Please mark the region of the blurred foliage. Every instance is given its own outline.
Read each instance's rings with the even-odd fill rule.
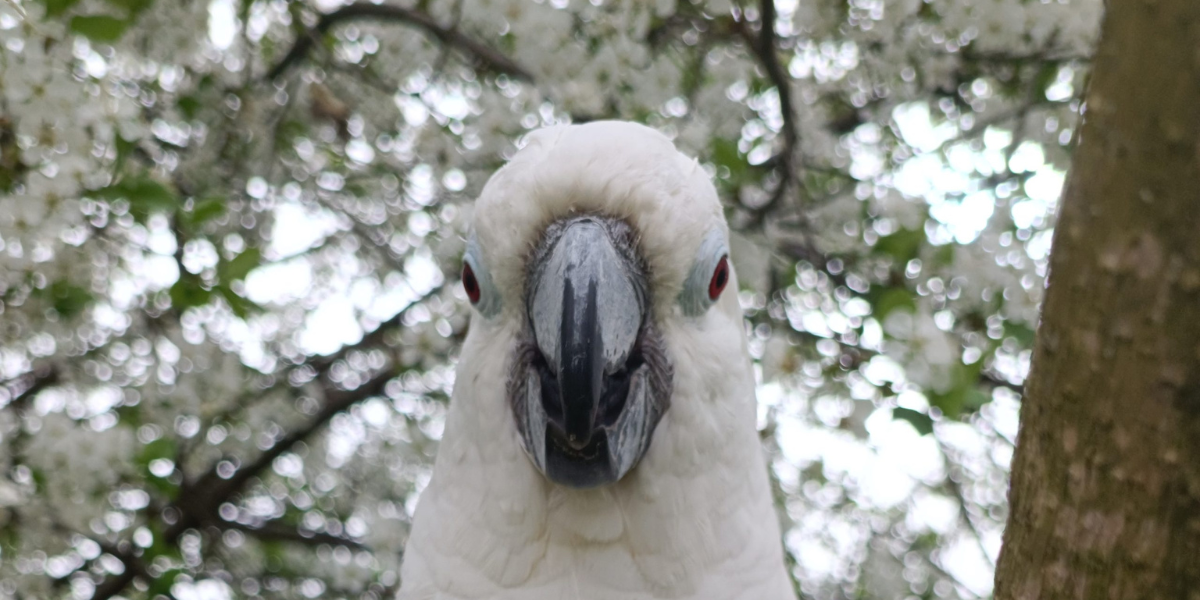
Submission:
[[[1101,1],[1033,3],[1016,0],[733,2],[726,0],[405,0],[383,5],[283,0],[41,0],[0,8],[0,364],[0,598],[383,597],[393,595],[410,515],[430,470],[469,310],[456,279],[473,197],[529,130],[549,124],[605,118],[637,119],[663,130],[713,174],[727,207],[752,353],[760,371],[760,418],[796,585],[805,598],[987,598],[1005,514],[1006,479],[1062,175],[1068,163]]]

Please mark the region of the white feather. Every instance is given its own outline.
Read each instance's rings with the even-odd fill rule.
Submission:
[[[581,599],[782,600],[795,598],[783,562],[779,528],[769,489],[765,461],[757,435],[753,377],[745,342],[735,278],[715,305],[698,317],[685,316],[675,301],[706,233],[727,230],[715,189],[698,163],[680,154],[665,136],[639,125],[614,121],[536,130],[509,164],[491,178],[478,201],[474,219],[481,257],[486,262],[502,298],[503,312],[489,319],[476,312],[461,355],[453,397],[433,477],[420,499],[402,570],[401,600],[546,600]],[[618,483],[592,490],[574,490],[548,482],[523,454],[505,393],[508,359],[520,329],[521,288],[527,254],[547,223],[580,211],[626,218],[640,234],[639,248],[649,265],[654,308],[675,368],[673,399],[641,463]]]

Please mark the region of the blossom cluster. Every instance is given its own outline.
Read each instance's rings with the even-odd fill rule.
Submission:
[[[314,1],[12,0],[0,2],[0,436],[0,597],[383,597],[394,593],[410,517],[428,478],[453,384],[456,349],[470,322],[465,293],[455,284],[471,214],[470,200],[531,130],[550,124],[609,118],[640,120],[665,132],[712,175],[726,204],[751,347],[760,375],[760,424],[770,451],[793,575],[811,598],[987,597],[1005,509],[1003,490],[1059,196],[1081,108],[1080,94],[1103,6],[1101,0],[774,0],[464,0]]]

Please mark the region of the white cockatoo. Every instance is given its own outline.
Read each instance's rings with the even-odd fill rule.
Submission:
[[[795,597],[783,560],[781,538],[756,425],[755,389],[734,273],[728,259],[728,230],[714,186],[698,162],[679,153],[667,137],[649,128],[623,121],[540,129],[486,185],[477,202],[463,268],[463,285],[474,308],[432,477],[420,498],[403,563],[400,600],[587,600],[789,600]]]

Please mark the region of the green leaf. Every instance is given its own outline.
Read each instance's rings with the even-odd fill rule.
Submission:
[[[893,418],[906,421],[913,425],[913,426],[920,435],[927,435],[933,432],[933,422],[930,416],[921,412],[901,407],[895,407],[893,410]]]
[[[137,454],[136,464],[146,470],[151,462],[157,459],[164,458],[174,460],[176,454],[177,448],[175,440],[169,437],[165,436],[145,444]]]
[[[117,153],[113,168],[113,173],[117,174],[121,173],[123,167],[129,158],[137,148],[137,143],[126,140],[119,135],[115,135],[114,143]]]
[[[134,17],[142,12],[152,4],[154,0],[107,0],[110,5],[124,9],[130,17]]]
[[[253,313],[261,311],[261,307],[249,300],[239,295],[226,285],[221,285],[216,289],[225,300],[234,314],[240,318],[244,319]]]
[[[939,247],[935,250],[931,259],[932,266],[937,267],[948,267],[953,263],[955,256],[955,245],[949,243]]]
[[[1035,76],[1034,83],[1034,88],[1038,93],[1040,98],[1044,98],[1046,91],[1057,79],[1059,67],[1056,63],[1050,62],[1046,62],[1041,67]]]
[[[729,181],[734,184],[740,184],[745,178],[750,166],[745,157],[739,152],[737,141],[720,138],[713,138],[711,146],[711,156],[713,163],[720,167],[726,167],[729,171]]]
[[[52,282],[46,291],[54,309],[60,316],[69,319],[81,314],[95,298],[90,291],[63,280]]]
[[[148,589],[145,596],[149,598],[162,597],[172,598],[171,589],[178,576],[182,574],[182,569],[173,568],[167,570],[150,580]]]
[[[882,323],[885,318],[892,312],[896,310],[905,310],[911,312],[915,311],[916,304],[911,294],[908,290],[901,288],[888,288],[879,295],[878,299],[873,302],[873,316]]]
[[[198,277],[187,272],[172,286],[169,293],[174,307],[179,310],[206,305],[211,299],[212,291],[203,287],[202,283]]]
[[[175,103],[176,107],[180,110],[184,117],[190,120],[195,118],[203,104],[194,96],[188,95],[179,98]]]
[[[926,240],[923,232],[916,230],[902,229],[894,233],[880,238],[874,248],[876,252],[889,255],[896,259],[898,265],[902,267],[909,261],[917,257],[922,243]]]
[[[63,14],[80,1],[78,0],[44,0],[46,8],[46,17],[56,17]]]
[[[174,439],[165,436],[144,445],[137,454],[134,462],[145,475],[148,484],[161,493],[173,499],[179,488],[167,478],[161,478],[153,475],[149,470],[150,463],[158,459],[176,460],[177,446]]]
[[[117,415],[120,422],[135,429],[141,425],[142,421],[142,406],[140,403],[134,405],[122,404],[117,406],[113,409]]]
[[[987,396],[978,389],[979,380],[984,361],[981,359],[970,365],[958,363],[951,372],[951,387],[944,393],[935,392],[931,390],[927,392],[930,404],[938,408],[949,418],[959,418],[965,411],[974,410],[987,401]]]
[[[1036,333],[1033,329],[1021,323],[1005,322],[1004,327],[1005,335],[1014,338],[1022,348],[1031,348],[1035,342]]]
[[[152,535],[152,543],[150,547],[145,549],[142,558],[145,562],[149,563],[160,557],[166,557],[168,564],[178,564],[183,561],[180,549],[174,543],[168,543],[166,533],[166,525],[153,520],[148,520],[145,525]],[[169,569],[160,576],[173,580],[172,572],[176,569]]]
[[[229,282],[244,279],[250,271],[257,267],[261,264],[261,251],[256,248],[248,248],[237,256],[231,260],[222,262],[218,267],[218,274],[222,282]]]
[[[179,200],[174,192],[162,184],[146,176],[125,177],[117,183],[97,191],[95,194],[100,197],[111,199],[123,198],[129,200],[131,213],[138,222],[144,222],[150,214],[158,212],[172,212],[178,208]]]
[[[70,30],[97,42],[110,43],[118,41],[129,24],[126,20],[107,15],[80,15],[71,18],[69,26]]]
[[[224,214],[226,210],[226,199],[221,196],[211,196],[197,202],[192,209],[191,212],[186,214],[187,224],[194,228],[198,227],[210,221],[218,218]]]

